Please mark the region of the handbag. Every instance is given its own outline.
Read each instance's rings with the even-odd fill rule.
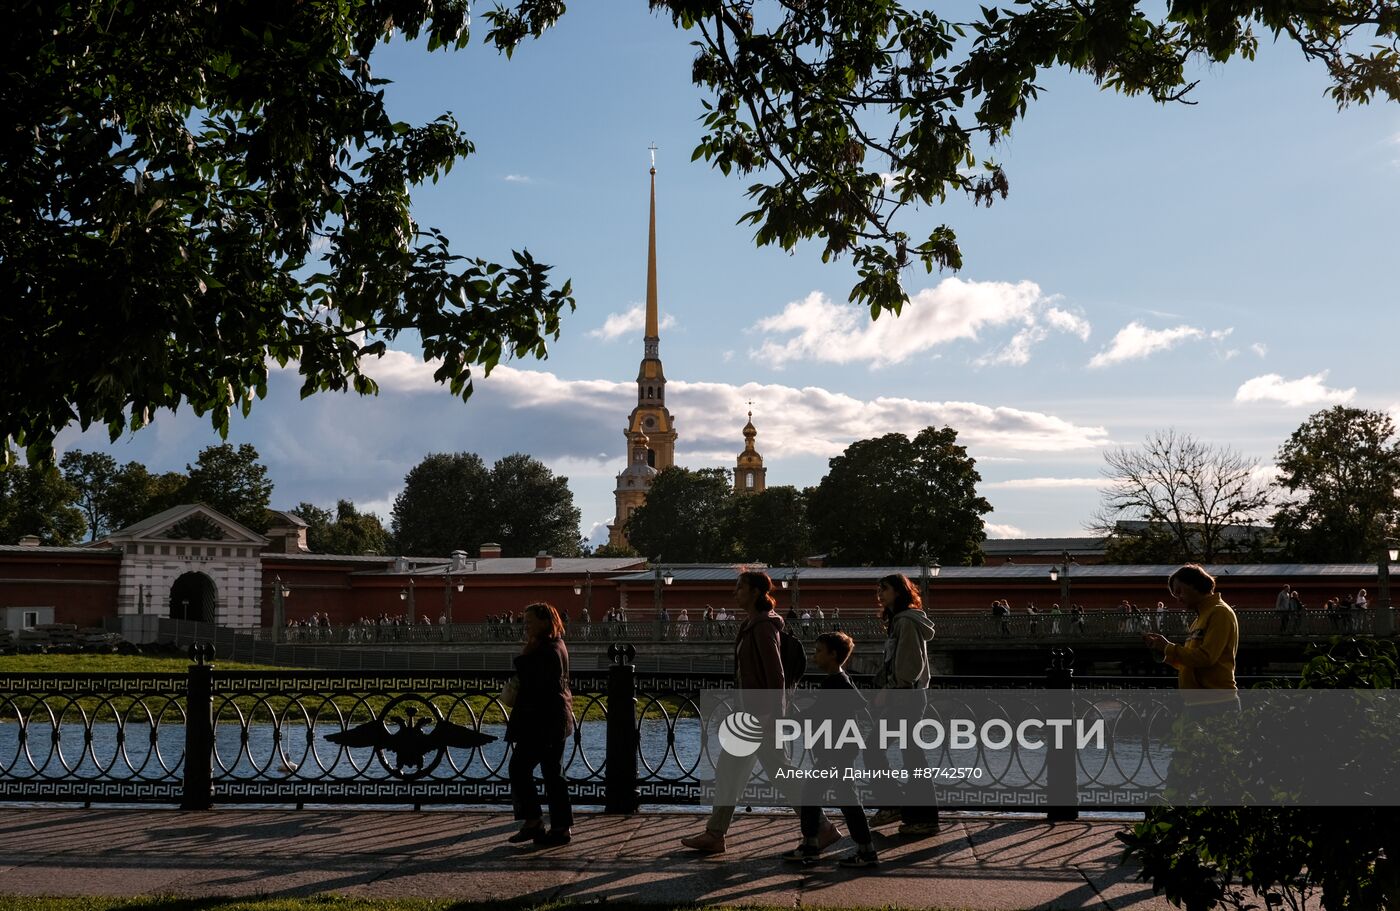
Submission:
[[[520,681],[518,676],[512,676],[507,681],[501,692],[498,700],[505,708],[513,708],[518,698]]]

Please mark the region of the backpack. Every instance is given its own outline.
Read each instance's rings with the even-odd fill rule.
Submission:
[[[779,628],[779,642],[780,662],[785,678],[784,685],[786,689],[793,689],[804,675],[807,663],[807,658],[803,644],[783,626]],[[752,627],[748,632],[752,633]]]
[[[786,689],[792,689],[797,685],[804,674],[807,663],[805,648],[800,640],[784,628],[779,631],[779,639],[780,659],[784,674]]]

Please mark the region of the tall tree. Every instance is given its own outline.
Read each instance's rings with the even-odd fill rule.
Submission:
[[[76,492],[75,503],[85,518],[90,540],[95,541],[110,530],[109,505],[113,483],[117,474],[117,464],[114,458],[105,453],[72,450],[63,455],[60,466],[64,477]]]
[[[950,565],[971,565],[981,562],[980,544],[985,538],[983,515],[992,511],[990,504],[976,493],[976,484],[982,479],[965,447],[956,444],[957,432],[951,428],[927,427],[911,439],[899,433],[853,442],[842,455],[830,460],[828,473],[811,493],[808,503],[816,546],[828,549],[830,562],[837,565],[914,565],[926,555]]]
[[[187,466],[189,480],[187,494],[193,501],[201,502],[255,531],[262,532],[268,530],[270,518],[267,512],[274,484],[267,478],[267,467],[261,464],[256,447],[246,443],[235,447],[227,443],[203,448],[194,466]]]
[[[732,479],[725,469],[711,468],[694,470],[673,466],[656,474],[644,504],[633,511],[626,524],[626,534],[632,549],[650,558],[659,557],[666,562],[726,562],[736,558],[736,544],[731,533]]]
[[[392,509],[391,529],[395,545],[400,553],[413,555],[444,556],[458,549],[474,551],[484,542],[493,541],[490,536],[494,528],[491,513],[490,472],[480,457],[473,453],[429,454],[405,476],[403,489],[395,499]]]
[[[427,50],[467,46],[467,2],[328,0],[267,4],[19,0],[0,44],[17,82],[5,94],[9,125],[0,144],[0,247],[1,334],[24,356],[0,362],[0,441],[26,446],[31,462],[51,457],[53,437],[70,422],[105,424],[113,435],[148,424],[152,410],[189,404],[225,433],[230,415],[265,394],[269,360],[298,363],[305,395],[325,390],[376,391],[360,366],[407,329],[416,330],[426,357],[442,359],[435,378],[468,396],[474,367],[489,371],[503,355],[543,357],[573,296],[526,252],[505,268],[453,253],[444,235],[413,222],[409,187],[437,178],[473,149],[450,114],[416,126],[391,119],[370,56],[389,36],[424,37]],[[849,255],[859,280],[849,295],[878,313],[903,307],[906,266],[957,267],[963,262],[953,227],[924,225],[911,235],[906,210],[961,194],[984,206],[1008,194],[1009,179],[991,154],[1038,97],[1043,71],[1066,66],[1112,89],[1164,101],[1186,100],[1195,64],[1253,56],[1260,31],[1291,41],[1326,69],[1337,105],[1400,97],[1399,19],[1390,0],[1196,0],[1168,3],[1043,0],[953,7],[956,19],[926,5],[862,0],[762,3],[751,0],[647,0],[696,38],[692,79],[707,94],[696,153],[724,172],[762,177],[749,187],[756,242],[790,248],[819,238],[825,260]],[[562,0],[517,0],[485,14],[487,42],[508,55],[564,15]]]
[[[733,497],[731,513],[732,536],[737,543],[738,553],[742,559],[762,562],[772,566],[800,564],[811,554],[811,530],[808,520],[805,494],[791,486],[768,487],[761,492]]]
[[[182,472],[151,473],[143,463],[132,461],[122,466],[114,476],[105,505],[111,530],[118,530],[164,510],[188,501],[189,478]]]
[[[270,362],[297,364],[304,395],[325,390],[376,391],[359,361],[380,356],[400,333],[413,329],[427,359],[442,359],[436,376],[457,394],[469,395],[473,368],[491,369],[503,355],[544,357],[546,338],[558,335],[560,312],[574,305],[569,286],[552,287],[547,268],[522,251],[505,267],[453,254],[442,234],[413,220],[410,187],[440,177],[473,148],[449,113],[416,125],[392,119],[370,56],[390,35],[424,39],[427,50],[465,46],[469,4],[410,0],[388,6],[367,0],[248,4],[83,0],[62,7],[20,0],[0,45],[18,80],[3,92],[10,127],[1,143],[0,246],[6,267],[0,271],[0,330],[23,358],[5,358],[0,369],[0,441],[14,439],[36,457],[49,456],[56,432],[71,422],[106,424],[112,436],[147,425],[154,410],[188,404],[226,434],[231,416],[265,395]]]
[[[1386,413],[1338,405],[1311,415],[1280,448],[1275,462],[1281,474],[1276,483],[1289,498],[1274,515],[1274,525],[1291,557],[1301,561],[1332,562],[1373,562],[1389,533],[1400,521],[1400,445],[1394,422]]]
[[[497,459],[491,470],[491,489],[494,505],[491,511],[496,523],[495,541],[502,545],[504,553],[521,556],[545,551],[553,555],[570,557],[579,555],[581,511],[575,506],[567,477],[556,475],[540,461],[520,452]]]
[[[308,523],[307,542],[309,550],[314,553],[356,555],[388,553],[389,537],[378,517],[371,513],[361,513],[352,501],[343,499],[338,501],[334,512],[303,501],[292,511]]]
[[[1106,452],[1103,473],[1108,485],[1101,491],[1101,506],[1090,527],[1111,538],[1124,536],[1123,521],[1145,523],[1144,527],[1126,532],[1128,536],[1140,534],[1153,555],[1165,562],[1212,561],[1225,554],[1246,552],[1256,545],[1261,529],[1249,530],[1262,518],[1271,500],[1268,485],[1260,478],[1258,460],[1247,458],[1227,447],[1205,443],[1170,429],[1151,433],[1140,448],[1120,446]],[[1138,556],[1129,545],[1121,552],[1130,558]]]
[[[77,491],[52,464],[25,465],[12,460],[9,468],[0,472],[0,543],[14,544],[25,535],[37,535],[42,544],[60,546],[75,544],[82,539],[85,527],[82,511],[72,505],[77,497]]]

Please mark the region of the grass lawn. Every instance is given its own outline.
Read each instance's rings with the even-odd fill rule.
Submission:
[[[101,674],[124,673],[185,673],[192,663],[188,658],[86,653],[69,654],[31,654],[0,656],[0,673],[92,673]],[[219,661],[215,664],[218,669],[239,670],[285,670],[289,669],[243,663]]]
[[[114,674],[125,673],[185,673],[192,662],[188,658],[78,653],[74,654],[33,654],[0,656],[0,673]],[[470,725],[471,719],[467,706],[486,724],[505,723],[499,708],[488,696],[474,695],[451,707],[449,718],[456,723]],[[290,700],[278,696],[262,701],[240,697],[228,705],[216,700],[216,712],[221,708],[261,712],[258,720],[268,721],[270,711],[281,715],[293,706]],[[376,697],[361,702],[355,698],[339,697],[327,700],[349,715],[351,724],[367,721],[369,711],[378,711],[388,700]],[[108,720],[134,704],[135,700],[120,697],[103,701],[85,697],[74,701],[85,711],[96,711],[99,720]],[[663,709],[673,714],[695,716],[695,708],[670,696],[655,701],[642,700],[637,711],[645,711],[648,719],[661,719]],[[607,699],[577,695],[575,699],[575,713],[581,720],[596,721],[605,718]],[[239,670],[262,671],[305,670],[227,661],[215,661],[215,670]],[[37,701],[19,697],[14,707],[28,712]],[[298,710],[285,714],[286,723],[297,724],[302,721]],[[320,703],[313,697],[303,697],[301,705],[314,710]],[[172,722],[178,712],[173,704],[169,708]],[[0,715],[0,724],[14,719]],[[60,701],[65,704],[70,700],[65,694]]]

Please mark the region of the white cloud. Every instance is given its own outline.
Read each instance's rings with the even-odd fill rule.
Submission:
[[[1022,366],[1029,362],[1032,347],[1047,337],[1048,332],[1043,326],[1030,326],[1020,331],[1001,349],[979,357],[973,362],[978,366],[1005,364],[1015,366]]]
[[[1087,341],[1091,333],[1091,326],[1087,320],[1078,315],[1056,307],[1051,307],[1045,311],[1046,321],[1054,328],[1077,336],[1083,341]]]
[[[526,175],[516,174],[506,174],[502,179],[508,183],[517,183],[526,184],[533,183],[533,178]]]
[[[1351,401],[1357,392],[1356,388],[1340,389],[1328,388],[1323,384],[1329,372],[1325,370],[1315,374],[1308,375],[1296,380],[1285,380],[1280,374],[1268,374],[1249,379],[1238,388],[1234,399],[1238,402],[1272,401],[1291,406],[1299,406],[1323,403],[1339,404]]]
[[[586,332],[589,337],[598,338],[609,341],[625,335],[640,334],[645,330],[645,305],[638,304],[621,313],[612,313],[607,316],[602,327]],[[659,329],[673,328],[676,324],[675,318],[668,314],[661,317]]]
[[[1266,357],[1268,352],[1268,348],[1266,344],[1257,342],[1250,345],[1250,350],[1259,357],[1262,358]]]
[[[1014,479],[984,483],[979,486],[984,489],[1039,489],[1099,487],[1105,483],[1102,478],[1070,478],[1036,477],[1030,478]]]
[[[752,330],[771,337],[750,355],[775,366],[801,360],[834,363],[867,362],[872,368],[902,362],[935,347],[959,340],[977,340],[985,330],[1012,325],[1023,327],[1005,347],[983,356],[978,363],[1025,363],[1031,347],[1047,335],[1047,327],[1085,337],[1089,326],[1083,318],[1051,306],[1056,297],[1045,295],[1035,282],[969,282],[950,276],[934,287],[914,293],[898,318],[888,313],[873,321],[864,307],[836,303],[817,290],[802,300],[789,303],[780,313],[760,320]]]
[[[668,383],[669,404],[688,445],[697,454],[739,451],[748,400],[753,402],[759,449],[765,456],[786,457],[839,455],[851,441],[891,432],[914,433],[930,425],[955,427],[963,445],[993,451],[1060,452],[1095,448],[1110,442],[1105,427],[1078,425],[1046,413],[970,402],[936,402],[884,396],[866,400],[820,388],[751,383],[740,386],[718,383],[672,381]],[[519,369],[503,365],[476,383],[480,395],[499,397],[514,417],[548,428],[551,412],[568,416],[571,421],[597,423],[607,447],[622,450],[621,442],[612,440],[618,419],[635,404],[635,384],[602,380],[566,380],[548,372]],[[404,353],[393,351],[392,370],[374,372],[383,389],[416,393],[440,388],[430,379],[436,366]],[[598,447],[585,449],[590,458]]]
[[[1126,361],[1145,358],[1157,352],[1169,349],[1188,339],[1209,339],[1213,341],[1221,341],[1230,335],[1233,329],[1216,330],[1208,333],[1204,330],[1184,324],[1173,328],[1159,330],[1151,329],[1134,320],[1118,332],[1106,348],[1095,355],[1088,363],[1091,368],[1104,367]]]
[[[984,526],[988,538],[993,539],[1007,539],[1022,538],[1027,537],[1021,528],[1009,524],[989,523],[985,523]]]

